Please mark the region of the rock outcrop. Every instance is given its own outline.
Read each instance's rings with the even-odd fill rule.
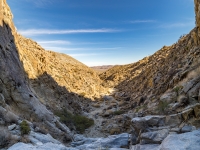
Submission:
[[[163,144],[154,144],[138,145],[132,146],[131,150],[166,150],[164,149],[171,150],[184,150],[188,149],[191,150],[195,150],[199,149],[200,145],[199,139],[200,137],[200,130],[195,130],[195,131],[187,133],[181,134],[171,134],[165,138],[165,140],[161,143]]]
[[[101,94],[108,91],[102,87],[100,78],[97,73],[90,68],[78,61],[71,57],[67,55],[45,50],[39,45],[35,42],[30,39],[27,39],[20,35],[18,35],[19,52],[20,60],[22,61],[25,71],[30,79],[34,80],[33,83],[33,88],[35,89],[39,88],[40,89],[35,91],[42,91],[39,93],[43,93],[41,87],[37,87],[36,80],[45,73],[51,76],[60,87],[65,87],[67,91],[71,93],[75,93],[84,97],[92,100],[100,98]],[[57,99],[59,98],[44,97],[46,96],[39,94],[46,99]],[[50,83],[47,81],[39,81],[40,84],[45,84],[45,82]],[[54,89],[51,90],[54,92]]]
[[[197,40],[198,39],[199,39],[200,35],[200,1],[198,0],[194,0],[195,4],[195,11],[196,17],[195,15],[196,22],[196,26],[198,30],[198,35],[197,33],[198,38],[196,40],[197,41],[198,41],[198,45],[199,43],[200,45],[199,40]]]

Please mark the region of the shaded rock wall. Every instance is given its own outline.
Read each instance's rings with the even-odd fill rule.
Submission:
[[[19,119],[20,120],[26,119],[35,123],[41,126],[48,132],[53,136],[60,139],[64,138],[69,140],[70,134],[69,129],[65,126],[60,124],[57,118],[38,100],[37,95],[33,92],[28,79],[27,75],[24,70],[22,63],[20,59],[18,48],[19,49],[17,34],[14,25],[12,21],[12,14],[8,5],[7,5],[5,0],[1,0],[0,5],[1,10],[0,15],[0,24],[1,22],[0,29],[0,90],[1,96],[6,103],[0,106],[0,117],[2,121],[0,125],[6,126],[13,122],[18,123]],[[11,118],[14,116],[15,119],[11,120],[7,119],[10,117]],[[9,116],[5,114],[13,114]]]

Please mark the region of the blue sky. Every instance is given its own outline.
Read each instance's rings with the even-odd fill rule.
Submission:
[[[152,54],[165,45],[170,45],[176,42],[181,35],[186,34],[195,26],[194,4],[193,0],[7,0],[14,16],[14,22],[18,32],[25,36],[25,37],[33,39],[46,49],[67,54],[89,66],[104,65],[126,64],[136,62],[144,57]]]

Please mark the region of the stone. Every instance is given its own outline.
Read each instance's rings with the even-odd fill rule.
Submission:
[[[116,92],[115,95],[115,97],[119,98],[124,97],[122,96],[126,93],[124,92]]]
[[[194,131],[181,134],[170,134],[166,137],[162,143],[159,148],[159,150],[187,150],[185,149],[190,150],[198,150],[200,147],[200,130],[196,130]]]
[[[186,93],[190,91],[188,90],[190,90],[199,82],[200,78],[198,75],[197,77],[193,79],[186,83],[186,84],[183,89],[183,91]]]
[[[31,131],[29,135],[29,139],[33,139],[33,138],[39,141],[44,144],[44,143],[48,143],[51,142],[49,143],[62,144],[60,142],[56,140],[49,134],[45,135],[45,134],[38,133]]]
[[[71,142],[71,146],[74,147],[76,147],[81,145],[88,144],[92,143],[98,140],[100,138],[87,138],[83,135],[79,134],[75,134],[77,135],[74,135],[74,140],[75,141]]]
[[[188,97],[184,95],[180,95],[179,97],[178,95],[177,101],[181,104],[187,104],[188,102]]]
[[[181,130],[182,133],[194,131],[192,130],[195,130],[195,127],[189,125],[185,125]]]
[[[158,150],[159,146],[159,144],[148,144],[142,145],[138,144],[138,145],[133,146],[132,145],[131,150]]]
[[[169,105],[173,111],[174,110],[175,110],[181,106],[181,104],[179,103],[175,103],[173,104],[169,104]]]
[[[200,104],[196,104],[194,108],[195,117],[197,118],[200,117]]]
[[[126,150],[128,149],[122,148],[111,148],[108,150]]]
[[[8,130],[10,131],[16,128],[16,124],[15,124],[8,126]]]
[[[169,130],[167,129],[162,129],[164,130],[160,130],[151,132],[142,133],[140,137],[141,141],[140,140],[140,144],[160,144],[167,136],[169,132]]]
[[[114,97],[107,95],[106,95],[102,98],[106,101],[115,101]]]
[[[33,137],[29,136],[29,138],[30,142],[34,145],[42,145],[44,144],[37,139]]]
[[[158,126],[164,126],[164,124],[165,116],[160,116],[156,115],[158,116],[154,115],[156,116],[151,115],[153,116],[138,117],[132,119],[131,121],[133,126],[137,131],[144,130],[144,131],[148,130],[149,127]]]
[[[119,134],[121,130],[120,127],[112,127],[109,132],[111,134],[109,135]]]
[[[4,106],[3,105],[5,104],[5,100],[3,94],[0,93],[0,105]]]
[[[173,127],[179,125],[182,121],[182,116],[178,114],[175,114],[167,116],[166,115],[165,124],[167,126]]]
[[[22,142],[18,143],[17,143],[12,146],[9,148],[7,149],[10,150],[23,150],[21,149],[28,150],[77,150],[79,149],[72,148],[68,148],[61,144],[47,143],[40,145],[36,145],[21,143]]]
[[[75,134],[73,138],[74,141],[81,141],[85,139],[86,137],[84,135],[80,134]]]
[[[189,115],[193,110],[194,109],[190,108],[186,110],[185,109],[182,113],[181,111],[181,114],[184,120],[187,120]]]
[[[180,128],[172,128],[171,127],[170,132],[174,132],[179,133],[180,132]]]
[[[93,150],[91,149],[101,148],[99,147],[104,148],[117,148],[126,147],[130,146],[128,144],[129,137],[130,135],[126,133],[121,133],[123,134],[109,136],[106,138],[99,138],[94,140],[96,141],[92,142],[89,142],[86,144],[81,145],[74,148],[81,149],[88,149],[86,150],[90,149]]]
[[[169,92],[164,94],[160,97],[160,101],[161,101],[165,102],[170,103],[176,100],[177,98],[177,93],[175,92]]]

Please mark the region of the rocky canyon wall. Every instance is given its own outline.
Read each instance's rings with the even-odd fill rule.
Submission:
[[[12,14],[9,7],[6,2],[6,0],[1,0],[0,3],[0,98],[0,119],[1,117],[0,127],[10,125],[12,122],[17,124],[22,120],[26,119],[34,123],[38,128],[42,128],[44,131],[48,132],[53,136],[60,139],[70,139],[70,132],[68,128],[60,123],[58,119],[54,115],[54,114],[47,109],[46,106],[41,103],[30,85],[29,78],[24,70],[22,62],[20,61],[18,40],[18,36],[14,25],[12,21]]]

